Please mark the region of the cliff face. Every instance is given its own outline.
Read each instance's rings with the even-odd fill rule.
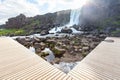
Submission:
[[[26,27],[31,28],[32,26],[32,28],[36,27],[45,26],[59,24],[59,25],[63,25],[69,22],[70,16],[70,10],[65,10],[67,11],[63,10],[65,11],[61,11],[53,13],[48,13],[44,15],[38,15],[34,17],[26,17],[25,15],[21,14],[13,18],[8,19],[8,22],[6,22],[5,27],[8,28],[22,28]]]
[[[91,5],[85,6],[83,7],[81,15],[82,24],[80,25],[82,25],[82,29],[84,30],[96,32],[100,32],[101,31],[107,34],[114,35],[116,35],[117,32],[117,35],[120,31],[120,0],[115,0],[117,1],[111,0],[97,0],[92,3],[89,4]]]
[[[55,14],[57,15],[56,18],[55,22],[58,24],[64,25],[68,23],[70,20],[70,16],[71,10],[65,10],[67,11],[63,10],[65,11],[60,11]]]
[[[7,21],[5,27],[8,28],[20,28],[25,24],[26,20],[26,16],[22,14],[19,14],[21,15],[14,17],[16,18],[12,18],[8,19],[8,23]]]

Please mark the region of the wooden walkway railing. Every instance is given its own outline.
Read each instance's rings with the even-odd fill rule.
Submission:
[[[34,54],[26,48],[20,44],[10,38],[2,38],[1,36],[0,41],[0,80],[120,80],[120,38],[106,38],[106,40],[100,43],[88,56],[84,59],[72,70],[67,74],[64,73],[59,70],[41,58],[35,54]],[[114,42],[110,40],[110,39],[114,40]]]

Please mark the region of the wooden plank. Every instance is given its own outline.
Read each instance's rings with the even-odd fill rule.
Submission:
[[[77,79],[85,80],[83,79],[82,78],[82,77],[87,79],[90,80],[88,79],[93,80],[119,80],[120,78],[120,38],[108,37],[110,38],[106,38],[106,40],[101,42],[88,56],[81,61],[82,62],[78,64],[69,74],[70,75],[79,78]],[[112,40],[115,42],[110,42],[110,40]],[[83,77],[84,76],[86,77]]]
[[[38,80],[36,79],[41,80],[64,80],[62,79],[68,80],[66,79],[70,80],[74,78],[72,78],[66,74],[62,72],[53,66],[52,65],[41,58],[34,53],[33,53],[17,42],[13,40],[10,38],[3,37],[5,38],[0,38],[0,60],[1,58],[0,63],[0,80]]]
[[[113,42],[103,41],[85,58],[71,71],[67,74],[64,73],[60,71],[44,60],[38,56],[27,49],[26,48],[10,38],[0,38],[0,77],[1,80],[23,80],[62,80],[119,80],[120,78],[120,38],[108,37],[110,38],[106,38],[106,40],[111,39],[115,41]]]

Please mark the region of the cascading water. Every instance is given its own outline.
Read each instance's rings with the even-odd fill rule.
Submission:
[[[80,21],[78,20],[80,20],[81,8],[77,9],[71,10],[70,19],[69,23],[63,26],[59,27],[56,28],[56,27],[50,30],[49,33],[52,33],[61,32],[61,30],[67,26],[67,27],[71,27],[71,26],[80,24]],[[80,31],[78,31],[73,28],[71,28],[74,34],[75,33],[80,33]]]
[[[73,32],[74,33],[80,33],[82,32],[75,30],[73,27],[72,29],[71,26],[76,25],[80,25],[80,20],[81,10],[83,5],[81,5],[79,9],[75,9],[71,10],[70,19],[69,23],[63,26],[59,27],[57,27],[57,26],[49,31],[49,33],[54,33],[61,32],[62,29],[66,27],[71,28]],[[83,0],[80,1],[82,2]]]
[[[79,21],[80,19],[81,9],[73,9],[75,10],[71,10],[70,21],[67,25],[69,27],[70,26],[77,25],[81,22]]]

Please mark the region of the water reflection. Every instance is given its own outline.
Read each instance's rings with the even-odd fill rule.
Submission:
[[[42,52],[48,53],[49,55],[44,58],[49,62],[54,62],[52,61],[56,58],[55,57],[53,53],[49,48],[45,48]]]

